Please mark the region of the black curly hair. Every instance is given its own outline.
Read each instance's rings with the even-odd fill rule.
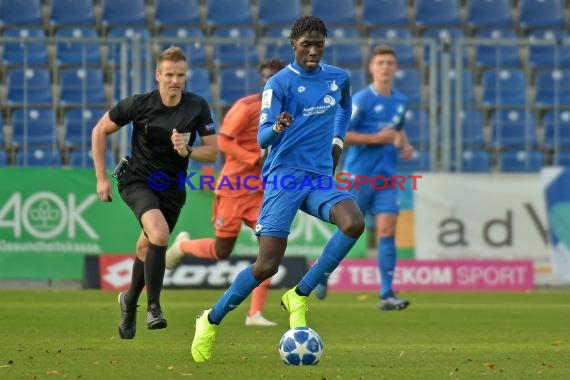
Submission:
[[[315,16],[300,16],[294,23],[291,29],[290,38],[291,44],[306,33],[314,31],[318,32],[322,34],[324,38],[327,38],[327,29],[325,23],[319,18]]]

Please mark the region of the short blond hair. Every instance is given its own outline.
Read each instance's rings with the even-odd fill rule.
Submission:
[[[382,44],[375,46],[370,57],[370,60],[379,55],[391,55],[395,58],[397,58],[397,56],[395,50],[390,46],[385,44]]]
[[[179,62],[180,61],[187,62],[187,58],[183,51],[180,47],[174,46],[170,46],[170,47],[162,51],[159,55],[157,59],[157,71],[160,66],[162,62],[167,61]]]

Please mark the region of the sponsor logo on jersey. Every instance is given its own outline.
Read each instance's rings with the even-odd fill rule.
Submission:
[[[338,85],[337,85],[335,80],[331,80],[333,81],[327,81],[328,86],[331,91],[337,91],[338,89]]]
[[[271,106],[273,93],[273,89],[268,89],[264,91],[263,90],[262,99],[262,103],[261,108],[270,108]]]

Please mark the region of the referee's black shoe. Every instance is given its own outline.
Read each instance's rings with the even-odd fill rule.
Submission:
[[[148,307],[146,324],[148,329],[162,329],[167,327],[167,322],[163,315],[160,305],[155,304]]]
[[[136,333],[136,314],[138,305],[134,305],[130,306],[126,304],[125,300],[125,296],[126,292],[120,292],[118,298],[118,302],[120,306],[120,314],[121,316],[119,326],[119,334],[122,339],[133,339]]]

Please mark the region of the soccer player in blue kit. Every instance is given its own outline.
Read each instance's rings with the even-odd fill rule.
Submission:
[[[369,63],[369,70],[373,79],[371,84],[354,95],[352,116],[345,140],[350,147],[347,152],[343,171],[354,175],[383,176],[389,180],[395,174],[398,155],[407,160],[413,157],[414,149],[408,141],[403,129],[408,100],[405,95],[393,88],[393,78],[397,69],[397,58],[393,49],[386,45],[378,45],[372,52]],[[392,286],[396,262],[395,232],[399,211],[398,186],[393,186],[390,181],[383,190],[376,190],[369,184],[357,187],[353,186],[351,190],[362,212],[373,217],[375,222],[376,238],[378,242],[378,265],[381,277],[380,302],[380,310],[404,310],[411,303],[407,300],[398,298],[393,291]],[[316,290],[316,295],[323,299],[326,293],[323,289],[326,284],[326,277]],[[380,181],[376,187],[385,185]]]
[[[289,312],[289,324],[291,328],[306,326],[307,297],[322,279],[333,271],[354,245],[364,229],[363,216],[349,191],[337,189],[332,180],[334,168],[342,152],[343,140],[349,122],[352,105],[349,78],[346,71],[340,68],[319,63],[323,54],[327,29],[322,20],[313,16],[302,16],[294,22],[289,38],[295,54],[295,61],[269,79],[263,92],[258,135],[258,142],[262,148],[272,147],[263,168],[262,177],[267,179],[264,195],[256,230],[259,240],[259,253],[254,264],[240,272],[230,287],[209,310],[204,311],[196,318],[196,329],[191,349],[192,356],[197,363],[211,360],[217,328],[227,313],[234,309],[262,282],[276,273],[284,255],[291,224],[299,209],[322,220],[336,224],[339,228],[327,243],[317,262],[311,267],[297,285],[282,296],[282,307]],[[313,183],[327,183],[331,186],[305,186],[307,179]],[[289,179],[287,188],[277,186],[285,176]],[[290,189],[291,179],[295,186]]]

